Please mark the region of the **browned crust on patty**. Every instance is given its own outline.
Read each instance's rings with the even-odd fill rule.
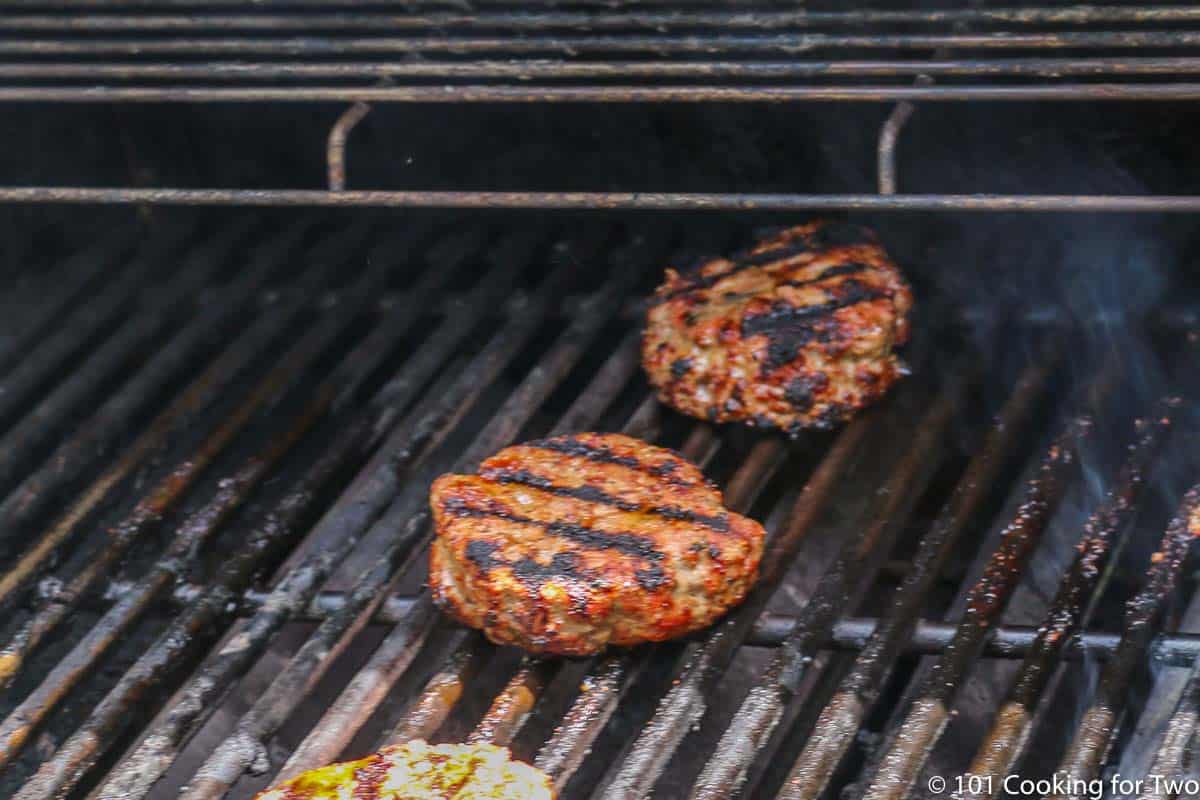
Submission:
[[[871,231],[855,224],[817,222],[789,228],[767,237],[742,253],[709,259],[685,273],[670,269],[649,310],[643,341],[643,364],[662,401],[686,414],[716,422],[739,421],[796,433],[809,428],[828,428],[846,420],[858,409],[876,401],[906,372],[894,349],[908,341],[912,291]]]
[[[437,535],[431,550],[430,584],[436,604],[465,624],[483,630],[492,641],[545,653],[588,655],[609,644],[626,645],[670,639],[706,626],[743,598],[756,577],[765,532],[758,523],[723,508],[721,495],[696,467],[672,452],[623,435],[587,433],[536,441],[503,450],[482,464],[477,475],[444,475],[435,482],[430,496]]]

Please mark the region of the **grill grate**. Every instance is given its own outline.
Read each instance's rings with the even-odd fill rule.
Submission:
[[[609,223],[551,230],[424,225],[385,235],[369,222],[337,229],[307,221],[285,227],[247,213],[237,225],[170,226],[138,248],[122,230],[75,261],[83,276],[46,302],[63,320],[35,349],[58,354],[54,374],[26,378],[26,361],[8,363],[3,385],[23,386],[3,435],[32,443],[0,478],[4,487],[0,601],[15,614],[1,632],[0,666],[10,686],[0,722],[0,788],[20,799],[84,796],[107,798],[248,796],[268,782],[379,744],[418,736],[500,742],[549,772],[568,797],[727,796],[741,783],[747,796],[814,797],[857,776],[866,795],[887,784],[896,794],[920,774],[942,727],[919,715],[930,701],[951,712],[981,659],[1024,658],[1038,681],[1020,683],[1028,734],[1046,730],[1034,710],[1054,693],[1044,682],[1056,665],[1103,656],[1093,739],[1060,747],[1081,777],[1101,768],[1131,686],[1149,660],[1192,668],[1200,636],[1165,632],[1188,538],[1177,522],[1134,597],[1124,631],[1073,633],[1112,581],[1084,567],[1131,536],[1149,464],[1165,461],[1178,401],[1147,408],[1125,470],[1093,478],[1113,491],[1086,531],[1094,546],[1067,575],[1048,628],[1004,617],[1040,538],[1078,539],[1054,510],[1081,491],[1078,454],[1097,433],[1079,414],[1112,421],[1112,436],[1129,438],[1128,404],[1113,403],[1124,376],[1118,364],[1088,371],[1069,401],[1057,403],[1073,332],[1053,322],[1035,326],[1032,363],[1014,381],[974,373],[930,312],[912,347],[918,377],[840,432],[788,446],[780,439],[690,422],[663,412],[639,378],[637,334],[625,313],[669,254],[727,244],[725,231]],[[765,520],[772,535],[759,586],[743,606],[694,640],[612,653],[586,662],[521,657],[443,620],[420,587],[429,528],[427,485],[441,471],[469,469],[500,447],[531,435],[591,428],[617,429],[677,447],[723,483],[728,504]],[[965,551],[980,567],[950,579],[961,595],[945,621],[927,620],[951,565]],[[870,725],[915,748],[885,746],[864,770],[856,734]],[[1180,706],[1158,760],[1169,764],[1196,723],[1191,709]],[[888,560],[907,541],[917,549],[898,589],[891,584]],[[717,707],[747,657],[756,665],[727,710]],[[970,410],[999,382],[994,422]],[[953,443],[966,430],[982,441],[967,460]],[[1013,758],[1027,738],[997,727]],[[93,259],[116,265],[110,277],[83,268]],[[1174,702],[1145,707],[1165,722]],[[1191,346],[1172,335],[1186,368]],[[181,269],[164,273],[162,265],[182,252]],[[880,726],[874,716],[890,707],[896,719]],[[103,302],[83,301],[96,280]],[[935,654],[914,672],[911,655]],[[1006,494],[1025,504],[997,509]]]

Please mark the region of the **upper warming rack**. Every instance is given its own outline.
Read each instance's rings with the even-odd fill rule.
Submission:
[[[946,9],[812,7],[747,0],[734,3],[658,0],[547,3],[315,0],[11,0],[0,20],[0,102],[155,102],[538,103],[892,101],[1179,101],[1200,98],[1200,7],[1134,3],[984,8],[965,3]],[[606,208],[921,209],[1195,211],[1200,198],[1108,196],[896,195],[892,151],[910,107],[901,105],[880,134],[880,194],[716,194],[597,192],[260,191],[20,187],[0,189],[0,201],[119,202],[222,204]],[[344,190],[343,154],[349,131],[368,110],[355,104],[330,133],[329,189]]]

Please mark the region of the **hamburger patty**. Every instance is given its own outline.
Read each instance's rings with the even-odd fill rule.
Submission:
[[[785,229],[732,256],[707,259],[685,273],[670,269],[651,306],[643,339],[643,364],[661,400],[685,414],[717,422],[740,421],[756,426],[775,427],[794,435],[807,428],[830,428],[879,398],[906,370],[893,350],[908,340],[912,292],[871,231],[858,225],[818,222]]]
[[[743,598],[755,579],[765,534],[759,523],[724,509],[720,492],[705,480],[700,470],[675,453],[623,435],[586,433],[536,441],[502,450],[481,465],[477,475],[443,475],[432,485],[431,501],[437,535],[431,549],[430,584],[436,604],[465,624],[480,629],[495,643],[518,645],[535,652],[575,655],[594,654],[609,644],[627,645],[673,638],[708,625]]]
[[[510,759],[507,749],[486,745],[429,745],[421,740],[388,748],[365,758],[313,769],[257,795],[256,800],[415,800],[553,800],[554,795],[548,776],[533,767]]]

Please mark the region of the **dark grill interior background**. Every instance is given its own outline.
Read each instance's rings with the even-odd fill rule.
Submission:
[[[462,742],[484,721],[522,720],[492,736],[565,782],[564,798],[613,792],[619,766],[651,761],[673,728],[655,709],[668,690],[699,692],[678,708],[703,710],[653,784],[655,797],[724,796],[690,793],[712,756],[736,712],[782,697],[783,721],[751,756],[745,796],[775,797],[870,632],[870,620],[888,614],[926,536],[952,535],[945,558],[916,597],[921,624],[889,673],[821,797],[863,797],[882,753],[965,611],[1006,605],[981,658],[965,657],[950,722],[911,793],[922,797],[928,775],[966,772],[1071,564],[1086,521],[1111,491],[1137,501],[1116,519],[1110,566],[1091,595],[1088,633],[1050,664],[1025,755],[1011,771],[1039,778],[1057,769],[1089,706],[1113,698],[1120,713],[1112,751],[1091,753],[1098,766],[1135,778],[1149,771],[1176,703],[1195,704],[1190,677],[1200,611],[1185,535],[1158,559],[1164,529],[1200,472],[1196,436],[1198,304],[1193,213],[830,212],[873,227],[917,288],[916,337],[905,353],[914,371],[883,404],[843,430],[794,440],[691,421],[655,405],[636,362],[642,305],[666,266],[743,246],[757,229],[822,216],[808,211],[582,211],[8,205],[0,207],[0,677],[0,797],[175,797],[190,780],[198,796],[244,798],[269,785],[298,747],[324,761],[369,753],[396,731]],[[510,443],[560,430],[624,430],[684,451],[791,551],[765,576],[768,591],[728,626],[727,646],[705,636],[588,661],[529,661],[438,619],[422,598],[427,482]],[[479,190],[874,193],[876,138],[891,103],[378,104],[353,133],[347,161],[351,188]],[[59,104],[14,98],[0,117],[0,184],[18,186],[313,188],[325,185],[325,137],[346,103]],[[901,193],[1197,195],[1196,113],[1186,102],[920,103],[896,150]],[[1034,548],[1013,589],[967,598],[1012,520],[1026,519]],[[820,651],[797,686],[781,688],[771,664],[798,619]],[[1124,604],[1147,587],[1162,587],[1144,626]],[[1103,686],[1118,638],[1129,632],[1128,670]],[[97,63],[97,59],[8,55],[2,63]],[[295,588],[296,607],[280,611],[266,598],[281,585]],[[1200,31],[1188,20],[1141,26],[1183,37]],[[1069,53],[1102,60],[1143,53],[1100,49]],[[62,4],[27,2],[28,14],[57,14]],[[620,694],[610,719],[587,710]],[[54,82],[9,78],[25,92]],[[1187,57],[1183,43],[1153,55]],[[860,570],[836,570],[843,551]]]

